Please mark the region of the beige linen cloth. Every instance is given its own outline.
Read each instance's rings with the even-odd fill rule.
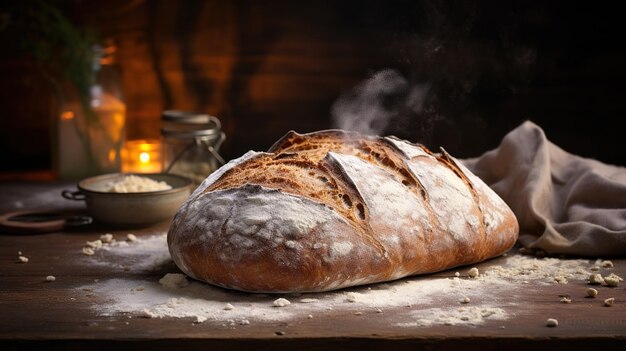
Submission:
[[[552,254],[602,257],[626,255],[626,168],[607,165],[592,159],[583,158],[566,152],[549,141],[540,127],[528,121],[506,135],[498,148],[487,152],[478,158],[463,160],[464,164],[498,193],[514,212],[520,224],[520,234],[519,241],[523,246],[534,249],[540,249]]]

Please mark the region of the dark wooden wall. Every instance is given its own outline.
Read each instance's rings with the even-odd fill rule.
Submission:
[[[616,3],[581,5],[572,2],[484,1],[217,1],[134,0],[92,1],[69,0],[57,2],[64,12],[80,26],[96,26],[104,36],[114,38],[118,46],[118,60],[128,109],[127,138],[159,137],[160,112],[166,108],[208,112],[221,118],[228,138],[221,153],[227,158],[234,158],[249,149],[264,150],[289,129],[304,132],[333,127],[330,111],[334,101],[372,74],[386,68],[396,69],[406,80],[408,87],[382,100],[382,108],[391,111],[392,123],[383,131],[435,147],[442,145],[455,156],[472,157],[496,146],[504,134],[527,118],[541,125],[554,142],[571,152],[626,166],[626,149],[623,141],[626,106],[625,42],[621,36],[622,22]],[[19,35],[8,26],[0,34],[0,171],[50,168],[50,123],[56,103],[48,82],[35,62],[18,50]],[[411,86],[428,86],[420,111],[409,109],[405,103]]]

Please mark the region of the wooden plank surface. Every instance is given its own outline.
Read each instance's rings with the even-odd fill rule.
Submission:
[[[82,254],[83,243],[110,232],[121,242],[131,231],[140,239],[135,243],[163,243],[152,248],[159,252],[166,252],[165,241],[159,242],[169,225],[165,223],[153,227],[132,230],[107,228],[97,224],[56,233],[32,235],[0,235],[0,346],[3,350],[39,348],[60,349],[97,349],[149,347],[153,349],[195,349],[345,349],[441,349],[456,348],[490,350],[509,348],[553,349],[559,347],[619,349],[626,345],[626,291],[624,282],[618,287],[596,286],[600,293],[597,298],[585,298],[585,291],[589,287],[582,274],[574,274],[565,285],[556,283],[552,273],[544,277],[530,276],[526,282],[519,276],[492,279],[481,274],[480,281],[467,277],[468,266],[431,275],[322,294],[280,295],[293,303],[285,308],[271,307],[277,296],[241,293],[212,287],[196,282],[179,290],[168,290],[157,283],[166,273],[179,272],[170,259],[149,267],[145,264],[152,253],[133,251],[97,250],[93,257]],[[128,294],[166,294],[168,298],[183,297],[190,301],[201,296],[212,317],[199,324],[191,317],[148,318],[136,308],[114,310],[123,298],[115,295],[113,282],[124,282]],[[15,209],[39,207],[80,210],[81,206],[60,198],[60,189],[72,188],[72,184],[20,183],[0,183],[0,210],[4,212]],[[430,322],[417,323],[426,311],[436,310],[458,316],[461,308],[500,309],[504,315],[497,318],[489,316],[467,324],[458,320],[448,324],[432,314]],[[483,274],[500,267],[508,267],[516,260],[531,262],[534,258],[513,253],[475,265]],[[606,275],[612,272],[626,278],[626,258],[612,259],[614,267],[601,268],[596,272]],[[250,324],[241,324],[237,317],[231,321],[222,307],[231,302],[239,316],[245,315]],[[545,327],[546,318],[555,318],[560,322],[557,328]],[[456,272],[460,272],[461,290],[452,289]],[[362,297],[354,303],[344,300],[350,292]],[[616,303],[611,307],[604,307],[603,300],[613,296]],[[592,268],[595,260],[589,260],[581,266],[586,271]],[[19,263],[18,251],[30,259],[27,263]],[[560,303],[561,296],[571,297],[572,303]],[[467,305],[459,302],[465,295],[472,297]],[[303,298],[318,299],[313,303],[301,303]],[[56,281],[46,282],[47,275],[55,275]],[[145,290],[129,292],[131,288],[140,286]],[[398,301],[384,301],[379,297],[389,297]]]

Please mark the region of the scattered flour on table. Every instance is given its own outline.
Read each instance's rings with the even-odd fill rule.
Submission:
[[[88,287],[96,295],[106,299],[106,303],[100,303],[93,306],[101,315],[108,316],[126,313],[148,318],[161,318],[165,317],[188,318],[197,323],[213,321],[227,325],[244,325],[237,322],[245,320],[252,323],[266,321],[283,321],[314,314],[317,316],[332,312],[343,311],[347,313],[374,314],[393,309],[398,318],[398,325],[407,327],[416,326],[427,326],[435,324],[456,324],[477,325],[489,319],[505,319],[509,317],[503,307],[495,307],[491,297],[489,304],[478,303],[474,306],[464,305],[460,308],[457,302],[446,307],[432,308],[433,303],[440,301],[443,296],[472,296],[472,302],[484,294],[484,289],[478,289],[480,283],[474,280],[470,281],[453,280],[446,278],[419,278],[414,280],[410,280],[374,285],[371,290],[363,288],[349,289],[358,291],[342,291],[314,294],[306,294],[288,304],[286,299],[277,296],[264,294],[251,294],[229,291],[192,280],[188,285],[170,285],[158,282],[117,279],[101,281]],[[170,273],[162,279],[169,280]],[[503,302],[507,307],[512,304]]]
[[[477,279],[487,281],[509,280],[513,283],[523,281],[531,281],[544,285],[556,283],[567,283],[567,279],[580,280],[586,280],[590,274],[590,265],[589,260],[577,259],[537,258],[525,256],[508,256],[504,265],[491,267],[482,275]]]
[[[84,258],[86,263],[98,265],[105,265],[130,270],[138,270],[153,271],[172,263],[167,244],[167,234],[164,232],[159,232],[152,235],[138,237],[133,234],[127,234],[126,236],[118,235],[125,240],[117,241],[115,236],[108,233],[101,236],[96,240],[87,242],[82,252],[89,256]],[[87,248],[89,253],[84,253]]]
[[[503,320],[508,319],[508,314],[501,308],[488,305],[483,305],[478,307],[461,307],[454,309],[434,308],[412,311],[411,314],[416,321],[405,323],[398,323],[399,326],[411,327],[437,325],[453,325],[464,324],[475,325],[484,323],[486,319],[495,320]]]
[[[419,276],[397,281],[324,293],[288,294],[253,294],[227,290],[189,279],[178,272],[174,272],[154,281],[140,280],[131,278],[103,280],[77,289],[88,289],[103,300],[93,304],[93,308],[101,315],[112,316],[128,313],[135,316],[150,318],[188,318],[197,323],[211,321],[228,327],[245,326],[266,321],[287,321],[296,318],[307,319],[309,315],[322,316],[326,313],[353,315],[358,312],[360,316],[388,312],[393,313],[395,324],[402,327],[425,327],[433,325],[457,325],[474,326],[493,320],[505,320],[512,317],[511,307],[520,303],[517,299],[524,284],[561,284],[565,281],[586,281],[590,273],[590,263],[586,260],[568,260],[511,255],[503,259],[500,265],[481,268],[481,273],[474,278],[458,277],[450,270],[450,277]],[[118,261],[126,259],[135,268],[149,269],[171,261],[166,241],[167,236],[163,233],[146,237],[138,237],[132,242],[113,242],[97,250],[97,254],[84,258],[96,264],[121,265]],[[277,309],[275,301],[289,297],[291,304]]]

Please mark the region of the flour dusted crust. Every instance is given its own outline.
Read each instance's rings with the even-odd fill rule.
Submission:
[[[411,275],[427,273],[478,262],[504,253],[512,247],[518,236],[518,224],[511,210],[490,188],[444,151],[436,155],[422,146],[391,137],[368,137],[349,132],[331,130],[301,135],[290,131],[267,152],[250,152],[230,162],[208,177],[179,210],[168,232],[168,244],[173,260],[183,272],[196,279],[227,288],[255,292],[310,292],[331,290],[351,286],[392,280]]]

